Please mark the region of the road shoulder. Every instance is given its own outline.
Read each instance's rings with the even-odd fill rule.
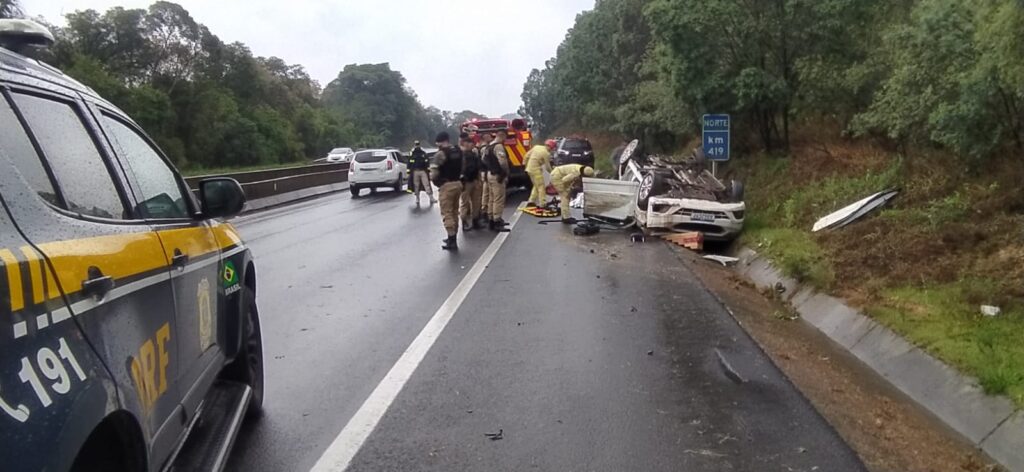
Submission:
[[[713,264],[684,249],[673,248],[682,263],[690,268],[712,292],[720,298],[744,328],[852,448],[872,471],[994,471],[1003,470],[964,439],[819,331],[800,319],[789,319],[790,312],[781,304],[773,301],[745,282],[731,270]]]

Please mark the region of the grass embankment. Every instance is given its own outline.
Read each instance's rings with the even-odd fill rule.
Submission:
[[[871,316],[944,361],[977,378],[987,393],[1008,395],[1019,407],[1024,407],[1024,188],[1024,171],[1019,160],[988,163],[982,173],[971,175],[962,162],[942,155],[899,156],[865,144],[842,143],[831,146],[795,144],[791,157],[749,156],[730,163],[728,172],[747,182],[748,225],[742,242],[773,259],[788,275],[850,300]],[[888,207],[842,229],[818,233],[809,231],[816,219],[871,194],[893,186],[904,191]],[[1002,307],[1000,317],[983,317],[979,308],[983,303]]]

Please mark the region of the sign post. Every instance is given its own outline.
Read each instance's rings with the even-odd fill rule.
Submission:
[[[707,114],[702,116],[702,148],[706,159],[712,161],[712,172],[717,178],[717,166],[718,162],[728,161],[730,157],[730,141],[731,117],[727,114]]]

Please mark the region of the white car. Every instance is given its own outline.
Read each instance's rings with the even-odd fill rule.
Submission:
[[[350,163],[348,179],[353,197],[358,197],[361,190],[368,187],[373,193],[379,188],[390,188],[397,192],[403,191],[407,167],[399,151],[382,149],[371,149],[356,152]]]
[[[636,219],[638,224],[647,230],[690,231],[702,232],[706,240],[721,241],[730,241],[739,236],[743,229],[746,207],[743,200],[744,188],[740,182],[732,181],[726,186],[704,167],[703,155],[695,154],[694,158],[684,163],[673,162],[654,156],[638,156],[636,152],[637,145],[635,140],[624,151],[620,160],[619,180],[638,182]]]
[[[326,162],[331,163],[346,163],[351,161],[354,151],[350,148],[335,148],[329,152],[325,159]]]

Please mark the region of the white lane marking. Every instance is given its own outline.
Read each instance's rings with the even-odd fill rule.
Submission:
[[[508,237],[510,233],[499,233],[458,285],[358,410],[312,468],[310,472],[340,472],[345,470],[366,441],[401,390],[427,354],[484,271]],[[517,211],[509,227],[514,228],[522,212]]]
[[[18,339],[27,335],[27,325],[26,321],[21,321],[13,324],[13,333],[14,339]]]
[[[37,326],[37,330],[41,330],[49,326],[49,313],[44,313],[37,316],[36,321]]]
[[[66,306],[62,306],[52,312],[52,320],[53,324],[57,324],[61,322],[71,318],[71,312]]]

